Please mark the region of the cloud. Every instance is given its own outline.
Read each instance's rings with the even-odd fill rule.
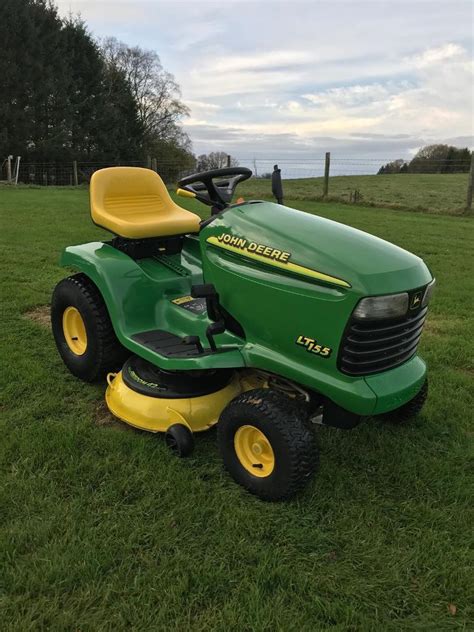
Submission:
[[[182,89],[183,97],[193,113],[185,123],[197,153],[220,149],[241,154],[322,155],[327,149],[342,154],[393,157],[410,156],[421,144],[459,138],[457,144],[471,144],[473,113],[472,2],[461,0],[445,3],[434,0],[364,1],[339,0],[311,2],[234,2],[142,0],[114,0],[112,12],[108,10],[111,2],[87,0],[59,0],[62,12],[79,9],[97,35],[114,35],[128,42],[157,50],[165,67],[173,72]]]
[[[216,59],[214,54],[204,59],[204,63],[190,72],[187,89],[194,99],[199,94],[199,99],[220,98],[224,96],[237,95],[248,96],[256,93],[265,94],[276,90],[283,85],[288,86],[295,85],[304,80],[304,73],[312,58],[309,54],[302,51],[292,50],[283,51],[278,50],[245,56],[239,55],[223,55]]]
[[[221,108],[221,106],[215,103],[187,99],[185,102],[186,106],[188,106],[192,112],[193,116],[187,119],[187,125],[193,125],[195,120],[200,117],[204,117],[211,116],[215,115]]]
[[[448,43],[444,45],[436,48],[431,48],[426,50],[421,53],[405,59],[405,62],[418,68],[424,68],[438,64],[444,61],[451,60],[456,58],[461,59],[464,57],[465,51],[461,46],[454,43]]]
[[[391,95],[399,92],[406,88],[407,83],[405,82],[398,84],[391,82],[383,83],[375,83],[360,85],[359,84],[332,88],[315,94],[304,94],[302,97],[318,107],[329,107],[352,108],[372,106],[375,104],[386,101]]]
[[[194,17],[189,21],[185,21],[177,26],[175,41],[173,46],[179,54],[193,54],[193,51],[205,45],[210,41],[216,40],[220,38],[224,31],[224,26],[208,12],[203,12],[205,13]]]
[[[206,70],[211,73],[221,73],[254,71],[264,71],[268,72],[277,71],[283,68],[290,68],[313,60],[313,56],[306,51],[276,49],[273,51],[243,56],[239,55],[228,55],[209,65]]]
[[[389,138],[398,140],[411,139],[418,141],[421,134],[428,139],[436,139],[448,135],[462,135],[472,129],[472,64],[467,50],[459,45],[448,43],[441,47],[421,51],[403,59],[400,66],[402,71],[411,71],[411,75],[403,80],[389,79],[381,81],[338,86],[311,92],[305,92],[285,101],[279,100],[276,94],[272,95],[278,105],[271,110],[272,116],[256,120],[240,120],[235,116],[232,123],[243,133],[250,133],[255,139],[257,134],[279,135],[290,132],[293,138],[299,137],[306,146],[312,143],[307,139],[324,134],[333,137],[376,139],[383,138],[386,145]],[[245,108],[239,101],[239,109]]]

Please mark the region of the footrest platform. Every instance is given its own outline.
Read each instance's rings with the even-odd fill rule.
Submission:
[[[142,332],[132,336],[133,340],[146,347],[158,354],[167,357],[192,357],[206,355],[206,351],[200,353],[196,344],[184,344],[182,338],[174,334],[164,330],[150,330],[152,331]]]

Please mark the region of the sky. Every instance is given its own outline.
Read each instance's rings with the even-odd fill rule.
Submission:
[[[473,6],[472,0],[392,0],[270,1],[226,0],[218,3],[205,1],[118,0],[58,0],[61,13],[80,13],[95,36],[114,36],[127,43],[158,51],[164,68],[173,73],[182,90],[182,97],[192,113],[183,123],[197,154],[221,150],[247,161],[254,158],[309,160],[323,157],[327,150],[337,157],[382,159],[409,158],[423,145],[440,142],[473,147]]]

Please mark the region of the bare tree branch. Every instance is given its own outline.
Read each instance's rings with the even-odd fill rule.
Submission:
[[[101,41],[101,48],[105,63],[123,72],[131,88],[132,93],[137,105],[139,117],[144,130],[145,142],[152,143],[157,140],[174,141],[183,141],[186,136],[186,147],[190,145],[189,139],[180,128],[180,122],[183,117],[189,115],[189,109],[180,99],[180,89],[172,74],[163,69],[159,56],[155,51],[145,50],[138,47],[130,47],[114,38],[107,38]]]

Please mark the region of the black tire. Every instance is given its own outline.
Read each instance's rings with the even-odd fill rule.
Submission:
[[[420,413],[426,401],[428,394],[428,379],[426,379],[416,396],[400,407],[394,410],[379,416],[382,420],[397,424],[405,423]]]
[[[194,438],[192,433],[188,428],[181,424],[174,424],[165,432],[165,441],[167,446],[173,453],[175,455],[181,458],[189,456],[192,452],[194,448]]]
[[[318,453],[315,437],[309,423],[298,406],[284,395],[269,389],[254,389],[238,396],[228,404],[221,415],[217,428],[219,447],[225,468],[237,483],[264,500],[273,501],[287,500],[292,497],[305,486],[317,468],[318,462]],[[236,451],[235,442],[236,433],[242,428],[249,425],[261,432],[270,445],[274,456],[273,471],[265,476],[254,475],[243,465]],[[257,463],[252,466],[258,468],[263,467]]]
[[[130,352],[121,345],[116,336],[104,301],[99,291],[93,282],[85,275],[81,273],[66,278],[59,282],[53,292],[51,308],[51,319],[53,335],[60,355],[71,373],[84,381],[91,382],[101,379],[109,372],[119,370]],[[63,326],[63,314],[68,307],[73,307],[78,310],[85,326],[87,338],[86,351],[80,355],[73,352],[66,341]]]

